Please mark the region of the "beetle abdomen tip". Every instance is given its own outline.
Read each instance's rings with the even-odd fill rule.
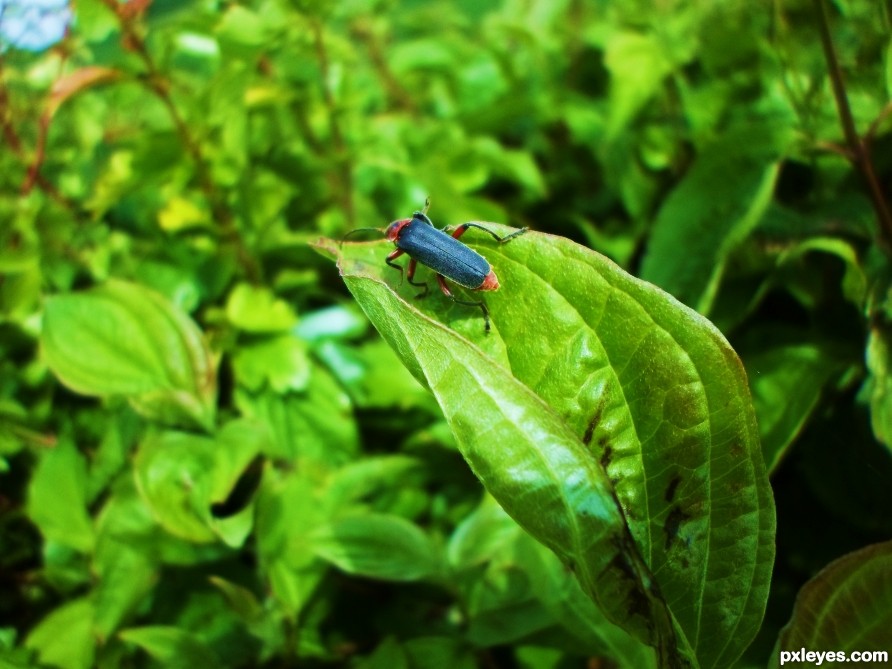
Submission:
[[[494,271],[490,270],[477,290],[486,291],[493,291],[499,289],[500,285]]]

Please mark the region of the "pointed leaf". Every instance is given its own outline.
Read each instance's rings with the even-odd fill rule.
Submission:
[[[192,320],[158,294],[139,285],[118,281],[110,281],[104,285],[85,292],[51,297],[46,301],[41,338],[43,353],[49,366],[65,385],[80,393],[97,396],[125,396],[137,411],[149,418],[166,422],[209,428],[213,423],[216,384],[214,368],[201,332]]]
[[[220,538],[230,546],[240,546],[252,527],[253,507],[249,505],[230,516],[219,518],[211,514],[214,506],[223,502],[229,497],[241,476],[262,447],[262,432],[245,422],[237,421],[229,424],[213,439],[183,432],[162,432],[151,435],[140,446],[135,461],[135,474],[140,493],[161,525],[174,536],[198,543],[210,542]]]
[[[94,666],[96,643],[92,630],[95,607],[88,597],[84,597],[69,601],[55,609],[36,625],[25,640],[25,647],[36,650],[41,666],[51,666],[60,669],[87,669]]]
[[[196,667],[214,667],[221,666],[219,658],[195,634],[173,627],[159,626],[133,628],[123,631],[119,635],[122,640],[139,646],[162,665],[171,669],[192,669]]]
[[[464,455],[491,494],[530,533],[553,550],[575,571],[584,589],[612,621],[657,648],[663,666],[685,666],[693,648],[701,667],[730,666],[752,639],[763,616],[773,558],[774,510],[758,439],[758,432],[742,364],[722,336],[709,322],[653,286],[629,276],[604,257],[561,238],[529,233],[506,244],[476,243],[499,276],[503,289],[485,296],[492,315],[493,333],[485,337],[479,312],[433,296],[423,301],[409,300],[411,285],[397,289],[399,275],[383,264],[387,243],[345,244],[340,263],[341,273],[360,305],[416,377],[430,388],[442,407]],[[320,250],[338,256],[336,244],[321,241]],[[431,279],[420,269],[416,281]],[[487,223],[497,233],[509,229]]]
[[[777,666],[782,653],[802,650],[833,650],[847,653],[853,651],[889,651],[892,618],[892,541],[870,546],[845,556],[831,563],[801,589],[797,597],[791,620],[780,634],[777,652],[773,653],[773,666]]]
[[[871,329],[866,352],[867,364],[870,374],[865,385],[865,393],[869,399],[871,414],[871,422],[874,434],[877,440],[883,443],[888,449],[892,450],[892,337],[888,330],[879,325],[875,325]]]
[[[78,69],[59,79],[53,85],[45,113],[47,117],[53,116],[62,104],[71,97],[83,91],[95,86],[115,81],[123,77],[123,73],[115,69],[97,66],[87,66]]]
[[[87,467],[86,460],[69,439],[62,439],[55,448],[43,454],[29,486],[28,513],[33,522],[39,527],[45,539],[59,543],[84,553],[91,552],[94,543],[93,526],[87,507],[86,487],[87,483]]]
[[[770,203],[779,169],[777,156],[781,151],[772,144],[773,135],[760,126],[727,137],[704,148],[689,172],[666,200],[658,214],[641,268],[641,277],[657,284],[686,304],[704,313],[709,311],[728,255],[736,245],[758,222]]]
[[[663,44],[653,37],[637,33],[617,31],[611,38],[606,46],[604,65],[611,74],[609,116],[607,127],[607,138],[613,140],[624,130],[649,99],[655,95],[663,79],[671,72],[673,65]]]
[[[432,576],[437,573],[439,566],[439,557],[431,541],[419,527],[401,517],[379,514],[369,514],[358,516],[350,516],[318,529],[314,544],[317,554],[348,573],[384,580],[401,581],[413,581]]]

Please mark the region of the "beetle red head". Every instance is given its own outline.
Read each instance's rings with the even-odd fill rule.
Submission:
[[[407,218],[405,219],[400,219],[392,222],[387,228],[385,234],[386,237],[389,241],[396,242],[403,228],[413,220],[412,218]]]

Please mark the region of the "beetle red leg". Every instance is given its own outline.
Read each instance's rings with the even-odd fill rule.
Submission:
[[[400,273],[400,285],[402,284],[403,276],[403,267],[399,264],[392,262],[397,258],[406,252],[400,249],[396,249],[387,256],[385,260],[386,264],[391,267],[398,270]]]
[[[488,309],[483,301],[467,301],[457,299],[452,293],[445,281],[444,277],[438,273],[436,277],[441,291],[454,302],[466,306],[480,307],[484,319],[485,331],[487,335],[490,331],[490,322]]]
[[[413,280],[417,266],[417,261],[414,259],[410,259],[407,268],[407,279],[411,285],[423,287],[422,292],[416,295],[416,299],[425,297],[428,293],[428,286],[426,282],[417,282]]]

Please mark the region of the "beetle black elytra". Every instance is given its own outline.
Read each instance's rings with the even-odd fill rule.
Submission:
[[[403,276],[403,267],[393,261],[405,253],[410,258],[405,271],[409,284],[424,288],[416,297],[424,297],[428,292],[427,283],[414,281],[418,262],[430,268],[436,273],[437,283],[444,294],[458,304],[480,308],[484,319],[485,333],[490,332],[490,321],[488,308],[483,300],[473,301],[461,300],[455,297],[446,282],[447,279],[469,290],[480,291],[495,291],[501,286],[487,259],[463,243],[458,239],[471,227],[485,231],[501,244],[527,232],[526,226],[504,236],[500,236],[480,223],[472,222],[463,223],[450,232],[447,227],[442,229],[436,228],[426,214],[429,204],[428,200],[423,211],[417,211],[409,218],[394,220],[383,233],[397,248],[385,258],[386,264],[398,270]],[[345,237],[363,230],[380,230],[376,228],[362,228],[350,232]]]

